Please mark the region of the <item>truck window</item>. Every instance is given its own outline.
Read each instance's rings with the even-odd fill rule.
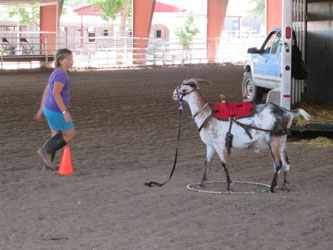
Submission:
[[[272,46],[273,41],[275,36],[272,34],[268,39],[267,41],[266,39],[266,45],[265,43],[264,49],[265,53],[269,53],[270,50]]]
[[[277,33],[273,41],[272,45],[271,54],[276,54],[277,52],[278,46],[280,42],[281,38],[281,34],[279,33]]]
[[[266,38],[266,40],[261,49],[262,51],[263,49],[264,53],[270,53],[270,50],[271,48],[276,35],[276,33],[272,33],[269,35],[270,36]]]

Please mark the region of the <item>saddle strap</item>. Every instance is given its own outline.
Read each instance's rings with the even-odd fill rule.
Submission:
[[[211,113],[204,121],[198,129],[199,134],[201,130],[205,125],[208,120],[212,115]]]
[[[229,129],[226,135],[225,142],[226,140],[226,146],[228,155],[230,155],[231,151],[233,136],[231,133],[231,132],[233,121],[232,119],[229,119]]]
[[[272,133],[274,135],[279,135],[290,134],[290,129],[285,128],[278,130],[272,130],[264,129],[249,125],[238,122],[240,121],[234,120],[233,120],[236,124],[243,128],[249,137],[252,139],[252,137],[248,130],[249,129],[253,129],[266,132]]]

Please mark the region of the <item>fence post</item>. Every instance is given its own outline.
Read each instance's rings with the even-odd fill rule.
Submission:
[[[165,65],[165,49],[164,47],[162,55],[163,57],[163,65]]]
[[[90,56],[90,47],[88,50],[88,67],[91,67],[90,62],[91,57]]]
[[[192,64],[192,51],[193,47],[193,43],[191,40],[190,49],[190,56],[189,54],[190,58],[189,57],[190,60],[190,64]]]
[[[45,60],[47,66],[48,64],[48,39],[46,36],[45,41],[45,53],[46,59]]]
[[[127,47],[128,47],[127,42],[127,38],[126,35],[124,39],[125,41],[124,48],[125,46],[124,50],[125,48],[124,58],[125,56],[124,60],[124,64],[127,64],[128,60],[127,61],[128,56],[127,52],[128,54]]]

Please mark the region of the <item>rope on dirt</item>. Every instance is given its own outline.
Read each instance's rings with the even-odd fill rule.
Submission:
[[[198,187],[200,183],[194,183],[196,184],[191,184],[187,185],[187,189],[197,192],[208,193],[212,194],[231,195],[238,195],[253,194],[257,193],[254,191],[241,191],[243,192],[225,191],[226,192],[221,191],[207,190],[198,188]],[[259,192],[269,192],[270,188],[270,185],[265,184],[256,182],[235,181],[234,180],[234,184],[241,184],[256,185],[266,187],[269,189],[262,190]],[[212,181],[210,182],[206,182],[205,184],[225,183],[227,182],[225,181]]]
[[[171,177],[172,177],[175,170],[176,165],[177,161],[178,151],[180,138],[181,120],[181,116],[183,111],[184,113],[184,108],[181,106],[179,110],[179,119],[178,132],[177,141],[175,157],[173,167],[172,169],[169,177],[168,180],[163,183],[160,183],[152,181],[148,183],[145,183],[144,185],[149,187],[153,187],[153,185],[155,185],[159,187],[161,187],[170,181]]]

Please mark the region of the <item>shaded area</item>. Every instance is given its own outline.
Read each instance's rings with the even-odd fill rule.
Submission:
[[[333,214],[332,180],[333,170],[332,148],[322,148],[288,143],[288,153],[291,160],[291,190],[288,194],[278,189],[275,194],[264,193],[241,196],[221,196],[192,192],[186,189],[187,184],[199,182],[202,176],[206,150],[190,117],[188,107],[182,121],[178,160],[174,176],[169,183],[161,188],[147,188],[143,183],[152,180],[160,182],[168,178],[173,163],[176,143],[179,105],[171,99],[174,88],[186,78],[199,77],[209,80],[210,85],[201,84],[200,89],[207,102],[220,102],[219,94],[223,93],[229,102],[241,102],[242,66],[228,65],[198,65],[187,67],[164,67],[106,71],[70,72],[70,78],[72,83],[70,112],[73,116],[78,136],[70,145],[74,174],[64,177],[49,171],[41,171],[42,162],[35,152],[50,135],[45,121],[31,120],[38,107],[42,91],[50,72],[28,72],[12,74],[1,74],[0,79],[0,188],[1,192],[0,207],[0,249],[206,249],[258,249],[278,248],[289,249],[330,249],[333,236],[332,218]],[[250,181],[271,184],[273,172],[272,160],[268,149],[259,153],[231,150],[231,176],[236,180]],[[225,175],[219,161],[215,155],[209,180],[225,180]],[[60,161],[61,151],[56,155],[56,163]]]

